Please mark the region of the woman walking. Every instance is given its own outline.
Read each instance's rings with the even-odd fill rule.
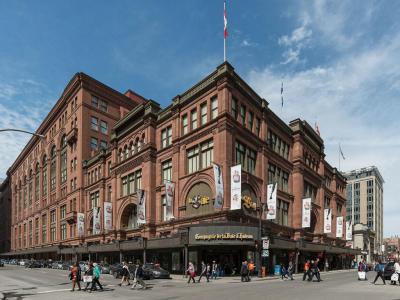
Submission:
[[[71,291],[72,293],[75,289],[75,285],[77,284],[80,292],[81,288],[80,284],[81,276],[81,271],[78,263],[76,262],[73,266],[71,270],[71,279],[73,284],[72,287]]]
[[[125,263],[127,262],[123,262],[123,264],[121,272],[122,277],[121,282],[117,285],[122,286],[122,285],[124,282],[127,282],[127,286],[131,285],[130,284],[129,280],[130,274],[128,267],[129,266]]]
[[[92,283],[93,277],[93,264],[90,262],[88,266],[88,270],[84,273],[86,280],[86,285],[84,289],[84,291],[86,291],[91,283]]]
[[[196,282],[195,279],[195,270],[194,266],[192,262],[189,262],[189,267],[188,265],[187,273],[189,274],[189,278],[187,283],[189,284],[192,279],[194,284]]]
[[[96,289],[96,285],[98,285],[103,292],[103,288],[100,282],[99,282],[101,271],[100,266],[96,263],[94,263],[93,266],[94,267],[93,272],[93,278],[92,282],[91,291],[95,290]]]

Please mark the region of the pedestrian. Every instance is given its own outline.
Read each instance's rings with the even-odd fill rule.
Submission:
[[[96,285],[98,285],[103,292],[103,288],[99,280],[100,278],[101,271],[100,267],[97,263],[93,263],[93,278],[92,282],[91,291],[95,290],[96,289]]]
[[[312,273],[310,282],[311,281],[312,281],[315,275],[315,278],[316,276],[318,282],[322,281],[321,280],[320,275],[319,263],[319,259],[316,259],[316,261],[312,261],[311,271]]]
[[[396,260],[395,258],[394,270],[395,268],[394,274],[397,274],[397,278],[399,282],[399,286],[400,284],[400,265],[397,258]],[[394,281],[394,285],[396,285],[396,282],[398,281]]]
[[[206,276],[207,282],[210,282],[210,280],[209,280],[211,276],[211,265],[208,263],[207,262],[206,269]]]
[[[86,291],[91,283],[92,283],[93,279],[93,265],[91,261],[88,265],[88,269],[86,270],[84,274],[86,279],[86,286],[84,290],[85,291]]]
[[[280,267],[281,279],[284,280],[285,278],[288,279],[287,275],[287,271],[283,263],[281,263]]]
[[[249,275],[250,277],[254,275],[254,272],[255,266],[253,262],[254,261],[250,261],[250,263],[248,265]]]
[[[187,272],[189,276],[188,283],[187,281],[188,285],[192,279],[193,283],[195,283],[195,276],[196,276],[195,272],[195,268],[192,262],[189,262]]]
[[[207,268],[206,264],[205,264],[203,260],[201,263],[201,271],[200,276],[198,280],[199,284],[200,282],[202,277],[205,276],[206,276]]]
[[[243,282],[247,282],[248,280],[248,265],[246,260],[245,259],[242,263],[240,274],[241,274],[241,281]]]
[[[147,286],[146,285],[143,279],[144,277],[144,273],[142,264],[140,262],[136,264],[135,275],[135,282],[133,286],[132,285],[132,289],[135,289],[138,283],[139,284],[140,284],[142,289],[146,289]]]
[[[294,265],[292,261],[289,261],[289,263],[287,273],[288,277],[292,280],[294,280],[293,277],[294,269]]]
[[[72,283],[72,287],[71,291],[72,293],[75,289],[75,285],[78,285],[79,291],[81,290],[80,279],[81,281],[81,270],[78,263],[76,262],[75,262],[71,270],[71,275],[70,275],[73,285]]]
[[[385,265],[379,260],[378,264],[376,264],[375,269],[374,269],[376,273],[377,273],[374,281],[373,282],[374,285],[379,277],[382,279],[384,285],[386,285],[385,279],[384,276],[384,269]]]
[[[303,281],[305,281],[306,277],[308,277],[308,281],[311,281],[310,276],[310,266],[311,268],[310,262],[311,261],[307,260],[304,265]]]
[[[217,279],[218,269],[218,265],[215,260],[212,263],[212,278],[216,280]]]
[[[127,286],[131,285],[130,284],[129,280],[130,274],[128,266],[125,261],[122,264],[122,268],[121,273],[122,277],[121,281],[118,285],[121,287],[124,282],[127,282]]]

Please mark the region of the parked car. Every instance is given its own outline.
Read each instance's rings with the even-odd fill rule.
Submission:
[[[4,263],[1,259],[0,262],[0,267],[4,267]]]
[[[384,270],[384,276],[385,280],[390,280],[392,275],[395,271],[394,264],[395,264],[394,262],[390,262],[386,264]]]
[[[20,266],[25,266],[25,264],[29,261],[27,260],[20,260],[19,263]]]
[[[102,274],[110,274],[110,265],[101,265]]]
[[[143,267],[144,273],[144,279],[170,279],[170,273],[166,270],[162,268],[157,264],[150,263],[146,263]]]
[[[111,265],[110,266],[110,275],[113,275],[116,270],[118,269],[121,264],[119,263],[115,263]]]
[[[31,262],[27,262],[25,266],[27,268],[41,268],[42,266],[42,264],[40,262],[36,261],[29,261]]]

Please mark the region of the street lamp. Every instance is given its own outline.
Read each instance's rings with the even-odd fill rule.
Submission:
[[[0,132],[5,132],[9,131],[18,132],[26,133],[31,135],[36,136],[40,138],[45,138],[45,136],[43,135],[28,131],[19,129],[14,129],[8,128],[10,129],[0,129]]]
[[[258,277],[262,277],[262,254],[261,256],[262,248],[262,218],[264,211],[266,203],[264,203],[261,201],[261,197],[260,196],[259,203],[259,209],[258,207],[259,215],[259,223],[258,234],[257,251],[257,257],[258,255],[257,263]]]

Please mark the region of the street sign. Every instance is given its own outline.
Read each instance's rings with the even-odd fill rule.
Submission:
[[[269,257],[269,250],[262,250],[262,257]]]
[[[268,237],[263,237],[262,240],[262,249],[266,250],[270,249],[269,248],[270,241]]]

